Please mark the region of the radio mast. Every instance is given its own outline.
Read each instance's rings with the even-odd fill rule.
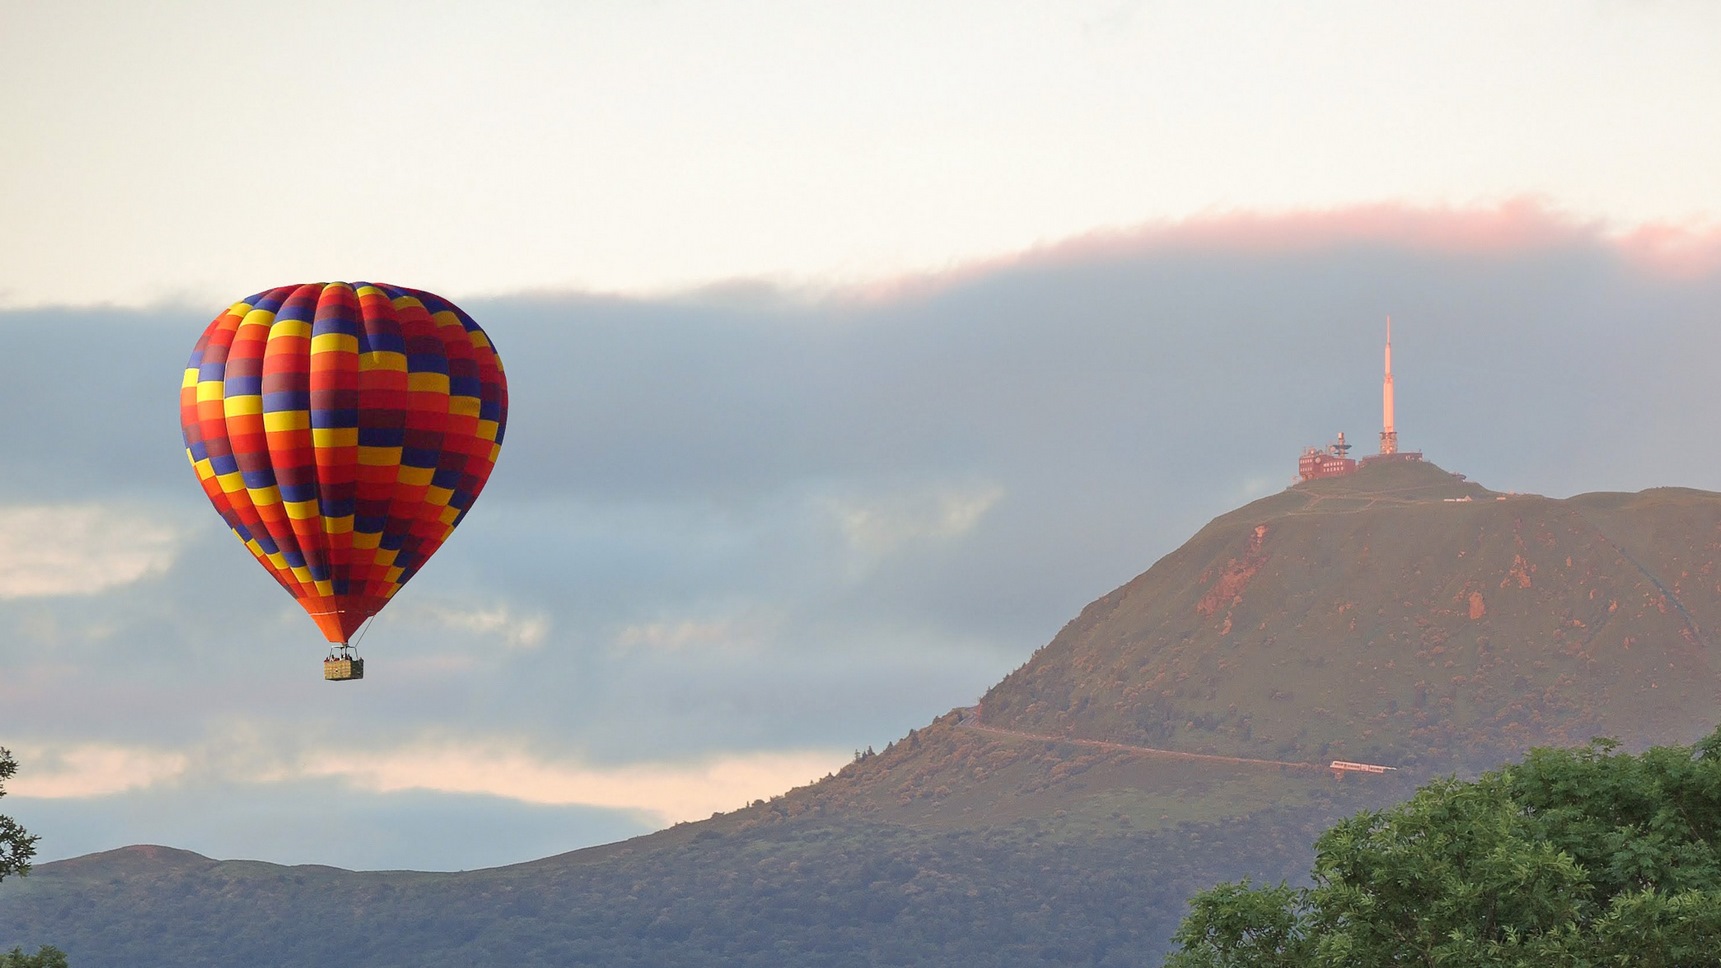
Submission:
[[[1391,337],[1391,321],[1388,315],[1386,326],[1386,339],[1384,360],[1383,403],[1383,429],[1380,435],[1380,455],[1397,454],[1397,437],[1394,425],[1394,390],[1392,370]]]

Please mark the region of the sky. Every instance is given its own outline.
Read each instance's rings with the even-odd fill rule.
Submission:
[[[1214,516],[1290,484],[1299,450],[1343,432],[1365,452],[1379,429],[1381,337],[1391,314],[1400,444],[1494,488],[1556,495],[1668,485],[1721,489],[1713,360],[1721,345],[1720,6],[1677,2],[1509,3],[645,3],[41,4],[0,2],[0,404],[13,418],[0,427],[0,741],[21,763],[0,808],[40,836],[39,861],[151,842],[223,857],[372,869],[456,870],[519,862],[702,818],[808,782],[980,695],[1093,600],[1144,570]],[[457,533],[365,633],[363,683],[323,683],[321,637],[208,508],[185,459],[176,418],[179,375],[199,331],[235,299],[281,284],[332,279],[384,281],[442,293],[483,323],[505,360],[513,400],[506,442],[490,485]]]

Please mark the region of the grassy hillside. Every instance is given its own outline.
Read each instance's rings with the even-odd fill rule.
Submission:
[[[1721,687],[1710,630],[1721,626],[1721,585],[1717,581],[1721,495],[1675,488],[1554,500],[1538,496],[1494,495],[1426,463],[1369,467],[1352,477],[1307,483],[1221,517],[1137,579],[1091,605],[1031,660],[983,698],[985,722],[1031,732],[1107,739],[1192,751],[1292,760],[1359,759],[1430,771],[1491,764],[1533,745],[1577,743],[1605,734],[1636,744],[1689,741],[1714,724]]]

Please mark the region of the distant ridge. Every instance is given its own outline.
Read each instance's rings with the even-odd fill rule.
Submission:
[[[72,873],[94,870],[108,873],[129,870],[159,870],[192,868],[213,862],[208,858],[191,851],[156,845],[134,845],[57,862],[56,869]]]

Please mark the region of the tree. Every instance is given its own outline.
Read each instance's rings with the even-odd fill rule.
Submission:
[[[1427,785],[1407,802],[1383,812],[1364,812],[1337,824],[1318,839],[1311,887],[1222,885],[1197,895],[1175,939],[1181,948],[1166,964],[1175,968],[1227,968],[1244,965],[1602,966],[1627,964],[1673,968],[1714,964],[1721,945],[1721,734],[1720,730],[1692,747],[1659,747],[1637,756],[1619,753],[1611,740],[1572,750],[1534,749],[1523,762],[1464,783],[1450,777]]]
[[[51,946],[43,946],[33,955],[25,954],[21,949],[16,947],[9,952],[0,953],[0,968],[68,968],[68,959],[64,952]]]
[[[21,825],[8,816],[0,815],[0,880],[11,875],[25,876],[30,870],[29,859],[34,856],[37,836],[29,835]],[[0,968],[67,968],[66,954],[51,946],[43,946],[32,956],[15,947],[9,952],[0,952]],[[15,774],[18,765],[9,750],[0,747],[0,798],[5,796],[4,782]]]
[[[21,876],[29,873],[30,868],[29,859],[34,856],[37,837],[30,835],[10,817],[0,815],[0,880],[15,874]],[[0,798],[5,796],[4,782],[15,774],[17,766],[15,760],[9,750],[0,747]]]

